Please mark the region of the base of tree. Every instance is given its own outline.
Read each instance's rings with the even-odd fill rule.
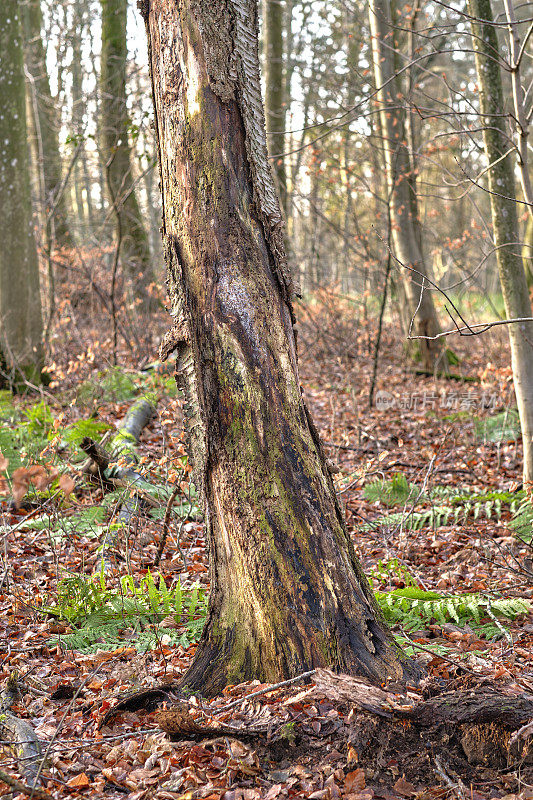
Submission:
[[[246,700],[246,694],[231,704],[240,706],[235,718],[228,717],[218,700],[213,707],[199,708],[180,701],[156,714],[155,721],[173,740],[217,738],[230,736],[252,744],[267,774],[274,761],[280,762],[285,771],[289,765],[308,765],[315,773],[323,761],[346,772],[361,768],[368,784],[394,785],[401,797],[415,796],[417,787],[441,783],[461,796],[470,797],[470,787],[488,783],[494,787],[500,782],[507,789],[520,779],[527,785],[533,777],[533,749],[530,744],[533,731],[533,695],[516,692],[505,686],[476,686],[443,692],[425,699],[397,684],[388,689],[373,687],[363,680],[318,669],[314,678],[315,686],[301,692],[295,689],[275,700]],[[302,704],[313,704],[316,712],[312,722],[298,711]],[[287,723],[286,706],[293,707],[295,722]],[[330,755],[333,751],[338,756],[338,763],[332,764]],[[266,702],[268,711],[265,717],[260,710]],[[465,685],[464,676],[455,683]]]
[[[32,387],[44,386],[48,386],[53,378],[41,367],[35,364],[19,365],[15,368],[8,365],[0,352],[0,389],[6,389],[15,394],[23,394],[31,391]]]

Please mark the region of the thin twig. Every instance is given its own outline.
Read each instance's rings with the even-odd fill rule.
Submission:
[[[159,546],[154,561],[154,566],[158,566],[161,560],[168,535],[173,504],[179,492],[179,485],[176,483],[167,503],[163,524],[163,530]],[[185,569],[187,569],[187,562],[179,541],[179,535],[178,537],[178,547],[183,560]]]
[[[274,684],[269,685],[257,691],[233,701],[219,709],[216,709],[216,713],[219,714],[239,705],[243,702],[257,696],[263,695],[272,691],[292,684],[298,682],[303,679],[310,677],[315,674],[316,670],[313,669],[287,680]]]

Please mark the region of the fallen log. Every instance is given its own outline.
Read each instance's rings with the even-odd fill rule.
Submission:
[[[146,490],[150,485],[136,468],[138,464],[137,448],[142,431],[155,414],[156,402],[152,396],[137,399],[129,409],[114,435],[109,442],[108,450],[87,437],[82,440],[80,447],[90,458],[100,479],[105,486],[121,486],[130,491],[122,503],[119,513],[107,529],[102,546],[100,568],[105,572],[111,569],[111,555],[116,549],[121,532],[128,529],[137,517],[141,506],[141,499],[154,505],[158,504]]]

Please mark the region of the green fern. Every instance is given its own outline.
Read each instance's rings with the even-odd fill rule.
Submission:
[[[506,509],[515,514],[521,505],[524,496],[523,492],[512,493],[501,492],[449,494],[432,491],[431,498],[443,496],[449,501],[445,504],[435,505],[430,508],[414,511],[407,514],[399,512],[391,513],[372,522],[361,525],[361,531],[370,530],[378,526],[385,529],[393,529],[401,525],[404,530],[419,530],[427,527],[433,530],[441,526],[463,523],[470,518],[476,520],[482,518],[499,520]]]
[[[86,652],[94,652],[99,649],[115,649],[126,642],[141,652],[158,647],[164,635],[166,644],[180,644],[185,647],[199,640],[207,611],[207,597],[204,589],[196,585],[185,590],[178,581],[173,587],[167,587],[163,577],[148,573],[137,586],[130,575],[123,576],[117,589],[107,589],[104,573],[93,579],[74,573],[65,577],[59,584],[56,606],[42,606],[42,612],[67,620],[74,631],[51,640],[51,644]],[[174,629],[160,628],[159,623],[167,616],[173,616],[178,627]]]
[[[481,441],[499,443],[509,441],[514,441],[520,438],[521,433],[519,416],[517,410],[513,408],[484,419],[476,419],[474,422],[476,434]]]
[[[519,539],[526,543],[531,543],[533,539],[533,505],[528,497],[524,495],[522,500],[516,509],[512,519],[508,525],[516,534]]]
[[[413,585],[403,589],[399,589],[389,592],[376,591],[375,596],[385,618],[391,625],[400,624],[409,631],[434,621],[439,623],[454,622],[459,625],[469,624],[479,628],[482,618],[488,616],[488,609],[494,616],[514,620],[517,616],[530,612],[532,602],[523,598],[499,598],[493,599],[479,594],[449,595],[423,590]]]
[[[404,474],[398,472],[393,475],[392,479],[388,480],[377,480],[365,486],[364,492],[365,498],[371,502],[379,502],[388,506],[405,505],[409,500],[414,501],[418,493],[418,487],[413,483],[409,483]]]

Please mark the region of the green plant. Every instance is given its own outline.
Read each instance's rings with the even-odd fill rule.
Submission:
[[[396,557],[387,561],[379,560],[377,565],[371,569],[369,575],[372,580],[382,582],[390,582],[391,579],[399,579],[407,586],[412,586],[417,587],[418,585],[416,580],[406,567],[400,563]]]
[[[25,524],[26,530],[40,530],[47,531],[55,539],[60,539],[66,536],[95,537],[100,536],[107,511],[104,506],[90,506],[67,516],[67,513],[58,514],[54,512],[30,519]]]
[[[58,586],[57,605],[43,606],[40,611],[67,621],[73,631],[52,640],[51,644],[59,644],[66,649],[94,652],[99,649],[115,649],[126,642],[141,652],[157,647],[165,636],[164,642],[168,644],[179,644],[185,647],[199,639],[205,619],[207,608],[206,591],[197,585],[183,589],[179,580],[169,589],[162,576],[148,573],[137,586],[130,575],[123,576],[118,587],[113,589],[107,587],[104,574],[91,578],[75,573],[65,576]],[[160,627],[161,621],[169,616],[174,618],[175,628]]]
[[[417,498],[418,488],[415,483],[409,483],[404,474],[398,472],[389,480],[384,479],[375,481],[365,486],[364,492],[365,498],[371,502],[379,502],[387,506],[404,505],[409,501],[413,501]]]
[[[376,599],[386,619],[391,625],[400,624],[408,631],[435,621],[439,623],[454,622],[459,625],[469,624],[473,627],[477,627],[478,633],[484,632],[480,624],[483,617],[502,617],[511,620],[522,614],[530,612],[532,602],[523,598],[492,598],[479,594],[447,595],[430,591],[425,591],[415,586],[410,586],[404,589],[399,589],[389,592],[375,592]],[[498,631],[497,625],[490,628]]]
[[[81,419],[65,427],[62,433],[62,439],[68,444],[78,445],[86,436],[92,439],[98,439],[102,433],[110,429],[111,426],[101,420],[93,419]]]
[[[446,525],[464,522],[470,517],[476,520],[480,518],[493,519],[501,519],[504,510],[508,508],[511,513],[516,513],[524,496],[523,492],[512,493],[506,492],[471,493],[465,492],[459,494],[450,492],[447,487],[438,487],[430,493],[431,499],[445,499],[446,503],[436,505],[420,510],[414,510],[407,514],[400,512],[391,513],[361,526],[361,530],[371,530],[378,526],[387,529],[393,529],[401,525],[404,530],[419,530],[426,527],[433,529]]]
[[[513,408],[509,408],[503,412],[487,418],[474,420],[474,424],[476,435],[481,441],[498,443],[517,440],[521,434],[520,423],[517,410]]]
[[[529,497],[522,492],[523,496],[522,500],[514,512],[513,517],[509,524],[509,526],[523,542],[530,543],[533,539],[533,506]]]

